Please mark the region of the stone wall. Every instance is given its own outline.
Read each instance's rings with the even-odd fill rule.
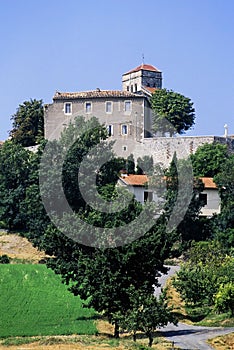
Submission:
[[[124,152],[122,147],[118,142],[114,145],[114,149],[117,155],[126,157],[132,153],[136,162],[138,157],[142,157],[146,155],[152,156],[155,164],[161,163],[163,167],[168,167],[173,157],[174,153],[176,153],[178,159],[183,159],[188,158],[191,154],[195,153],[198,147],[206,143],[210,144],[214,142],[220,142],[218,143],[228,144],[230,150],[234,150],[233,139],[227,139],[223,137],[209,136],[179,136],[177,137],[166,137],[146,138],[141,142],[132,142],[126,143],[127,148]]]

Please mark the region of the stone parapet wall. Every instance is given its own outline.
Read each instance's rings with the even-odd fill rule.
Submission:
[[[143,139],[143,142],[135,143],[137,142],[131,143],[126,142],[127,149],[123,153],[123,148],[117,142],[115,146],[115,151],[118,156],[122,156],[126,157],[132,153],[136,162],[138,157],[142,157],[146,155],[152,156],[155,164],[161,163],[163,167],[168,167],[172,159],[174,154],[176,153],[178,159],[187,159],[190,155],[195,153],[198,147],[207,143],[210,144],[214,142],[218,142],[224,144],[228,144],[230,151],[234,149],[233,139],[227,139],[223,137],[209,136],[182,136],[180,137],[165,137],[147,138]]]

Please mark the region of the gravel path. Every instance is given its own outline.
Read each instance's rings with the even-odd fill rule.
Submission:
[[[218,336],[234,332],[234,327],[224,327],[212,327],[194,326],[181,323],[178,323],[178,325],[169,324],[165,327],[161,328],[160,331],[165,338],[170,341],[175,343],[174,345],[183,349],[190,350],[210,350],[215,349],[206,343],[206,340],[214,338]],[[165,284],[167,279],[177,272],[179,270],[179,266],[171,266],[170,269],[166,275],[162,275],[158,280],[162,287],[155,288],[155,296],[160,295],[161,289]]]

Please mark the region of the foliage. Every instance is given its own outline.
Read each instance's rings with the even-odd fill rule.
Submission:
[[[225,283],[234,282],[234,258],[226,255],[219,243],[211,241],[201,242],[194,244],[189,253],[189,258],[187,262],[183,264],[181,268],[173,282],[173,284],[186,304],[214,305],[214,296],[216,295],[221,284]]]
[[[143,174],[152,175],[154,171],[154,165],[152,156],[148,156],[146,155],[142,157],[144,158],[139,157],[137,160],[137,174],[141,175]]]
[[[126,164],[126,170],[127,174],[135,174],[135,163],[133,154],[131,154],[127,157]]]
[[[10,136],[14,142],[18,143],[25,147],[35,145],[39,143],[44,137],[44,117],[43,104],[42,100],[31,99],[30,101],[26,101],[18,107],[17,111],[11,118],[13,122],[12,129],[10,132]]]
[[[207,143],[198,147],[195,153],[191,156],[191,160],[193,168],[194,175],[198,177],[213,177],[223,170],[224,165],[228,156],[227,146],[219,143],[213,142],[215,143],[209,144]]]
[[[149,339],[149,346],[152,346],[153,340],[153,332],[156,328],[165,326],[169,322],[177,324],[177,318],[172,314],[173,307],[169,307],[165,291],[158,298],[151,294],[145,294],[144,291],[142,293],[133,289],[130,296],[132,306],[131,310],[128,310],[127,313],[120,321],[121,328],[129,332],[133,333],[133,338],[136,342],[136,331],[142,331],[147,335]]]
[[[77,334],[95,334],[97,330],[93,322],[96,315],[95,311],[91,309],[86,309],[82,307],[82,303],[79,297],[75,298],[72,294],[68,292],[66,287],[61,284],[59,276],[57,276],[43,265],[13,265],[0,265],[1,290],[0,297],[0,312],[1,316],[0,321],[1,337],[18,336],[52,335]]]
[[[200,192],[203,190],[204,186],[201,180],[197,179],[194,179],[190,160],[178,160],[175,153],[169,168],[165,173],[167,185],[166,201],[165,206],[166,214],[169,218],[173,214],[177,231],[180,237],[181,247],[182,250],[186,250],[190,245],[193,240],[199,241],[203,238],[206,238],[207,232],[205,229],[206,222],[198,217],[203,204],[202,203],[199,197]]]
[[[153,124],[152,126],[154,133],[161,132],[164,134],[168,132],[171,136],[176,133],[182,134],[184,131],[188,130],[193,126],[195,117],[193,105],[190,99],[182,95],[171,90],[161,89],[155,91],[152,96],[151,101],[151,106],[153,110]]]
[[[223,312],[230,311],[232,317],[233,315],[234,317],[234,282],[228,282],[230,283],[222,284],[220,285],[217,293],[215,296],[215,301],[214,299],[215,305],[215,310],[217,310],[219,312]]]
[[[6,141],[0,149],[0,220],[4,221],[9,229],[25,227],[25,221],[20,209],[20,204],[25,198],[27,188],[30,184],[30,175],[33,170],[31,166],[31,162],[34,157],[33,153],[23,148],[20,144],[16,144],[10,141]]]
[[[9,264],[10,262],[10,257],[9,259],[8,255],[4,254],[5,255],[1,255],[0,258],[0,264]]]

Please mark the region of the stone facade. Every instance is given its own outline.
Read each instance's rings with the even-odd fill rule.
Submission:
[[[93,116],[98,118],[100,123],[104,124],[107,128],[110,140],[115,140],[114,149],[117,156],[126,157],[133,153],[135,159],[148,155],[153,157],[154,163],[161,163],[164,167],[168,167],[175,152],[178,158],[186,158],[191,154],[193,154],[200,145],[207,143],[219,142],[228,144],[230,149],[234,149],[233,145],[234,139],[226,137],[205,136],[189,137],[184,136],[172,137],[151,137],[151,130],[152,112],[149,101],[151,94],[156,89],[162,87],[162,73],[155,67],[144,64],[122,75],[123,91],[109,90],[102,90],[98,89],[84,92],[56,92],[53,98],[53,103],[44,105],[45,125],[45,137],[50,140],[59,138],[62,130],[77,116],[83,115],[87,120]]]
[[[162,87],[162,72],[153,66],[144,64],[142,64],[142,65],[122,75],[122,91],[141,92],[142,88],[147,90],[152,91],[151,89],[161,89]]]

